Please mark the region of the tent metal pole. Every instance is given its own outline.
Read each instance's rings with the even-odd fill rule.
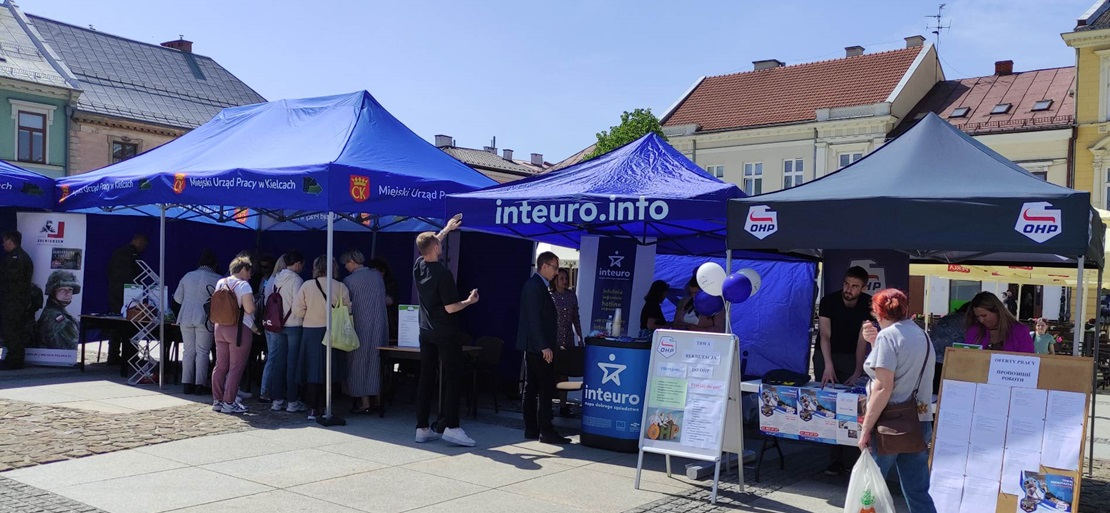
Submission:
[[[327,214],[326,272],[327,288],[327,308],[325,337],[327,349],[326,353],[325,394],[325,407],[324,418],[332,418],[332,365],[331,318],[332,299],[333,261],[333,241],[334,215],[330,210]]]
[[[1093,471],[1094,449],[1095,437],[1096,407],[1097,401],[1095,396],[1097,391],[1098,381],[1098,364],[1100,356],[1100,341],[1101,302],[1096,301],[1095,334],[1094,348],[1093,352],[1095,365],[1092,380],[1091,416],[1090,423],[1090,449],[1088,455],[1089,459],[1088,470],[1088,476],[1093,476]],[[1101,295],[1103,279],[1103,268],[1098,268],[1096,294]]]
[[[1085,285],[1083,279],[1084,263],[1085,259],[1083,255],[1078,257],[1076,288],[1075,307],[1072,317],[1074,322],[1073,348],[1072,355],[1079,356],[1080,352],[1080,346],[1083,340],[1083,333],[1084,321],[1082,317],[1086,313],[1082,310]]]
[[[169,307],[166,292],[165,279],[166,269],[165,265],[166,217],[167,206],[163,202],[160,206],[159,267],[159,296],[157,300],[159,305],[159,350],[161,351],[159,355],[159,390],[164,387],[165,354],[169,354],[165,345],[167,337],[165,335],[165,313]]]
[[[733,333],[731,322],[731,303],[725,302],[725,317],[726,329],[725,333],[729,334]],[[725,267],[726,277],[732,274],[732,249],[726,249],[726,263]]]
[[[378,232],[379,231],[377,227],[372,228],[372,234],[371,247],[370,258],[372,259],[376,258],[376,251]]]

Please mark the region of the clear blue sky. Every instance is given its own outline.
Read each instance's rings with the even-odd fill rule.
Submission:
[[[186,36],[199,54],[211,56],[269,100],[327,95],[365,89],[418,134],[430,141],[435,134],[452,135],[460,146],[482,148],[496,135],[498,148],[512,148],[520,159],[535,151],[554,163],[594,142],[596,133],[618,122],[621,111],[647,106],[660,115],[701,76],[751,70],[753,60],[776,58],[791,64],[841,57],[845,46],[860,45],[870,52],[902,48],[904,36],[919,34],[934,38],[925,27],[940,2],[913,0],[836,1],[780,0],[774,2],[725,0],[686,2],[567,0],[545,2],[492,0],[470,2],[445,0],[372,1],[368,0],[268,1],[240,0],[18,0],[23,11],[153,44]],[[1074,53],[1058,35],[1069,30],[1094,0],[951,0],[945,10],[944,23],[952,26],[941,34],[940,53],[947,78],[992,74],[994,61],[1012,59],[1016,71],[1074,65]]]

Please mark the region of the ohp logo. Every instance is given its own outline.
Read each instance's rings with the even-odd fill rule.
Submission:
[[[669,358],[677,352],[676,343],[674,339],[670,337],[661,337],[659,344],[658,351],[660,355],[666,358]]]
[[[761,240],[777,231],[777,212],[773,211],[766,205],[755,205],[750,207],[746,218],[745,229],[748,233]]]
[[[1047,202],[1024,203],[1020,211],[1015,227],[1016,231],[1039,243],[1043,243],[1062,232],[1062,215],[1059,209],[1052,208],[1051,204]]]

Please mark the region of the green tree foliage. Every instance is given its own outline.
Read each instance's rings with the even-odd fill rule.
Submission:
[[[621,123],[597,134],[597,142],[594,150],[585,158],[588,160],[607,153],[636,140],[649,133],[654,132],[665,139],[659,119],[648,109],[638,108],[631,112],[626,111],[621,114]]]

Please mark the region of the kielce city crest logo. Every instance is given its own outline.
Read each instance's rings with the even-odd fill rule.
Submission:
[[[184,190],[187,184],[186,177],[186,173],[174,173],[174,179],[172,189],[175,194],[181,194]]]
[[[354,175],[349,176],[350,184],[349,193],[353,200],[360,203],[368,200],[369,196],[370,180],[368,176]]]
[[[1062,214],[1060,210],[1055,208],[1048,202],[1029,202],[1022,205],[1014,230],[1024,235],[1037,243],[1044,243],[1062,232]]]
[[[71,190],[69,185],[60,185],[60,195],[59,202],[63,201],[71,194]]]
[[[754,205],[749,208],[745,223],[745,231],[757,238],[762,240],[776,232],[778,224],[777,217],[777,212],[773,211],[767,205]]]

